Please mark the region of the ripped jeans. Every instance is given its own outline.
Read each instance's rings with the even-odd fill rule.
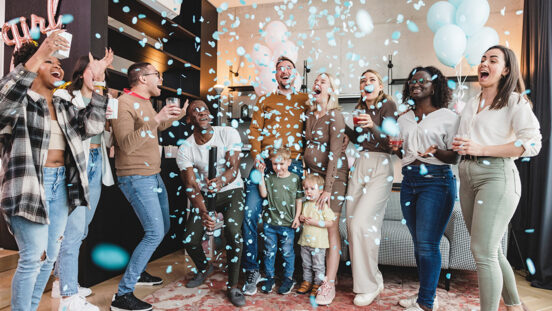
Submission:
[[[19,249],[19,259],[17,268],[12,281],[11,294],[11,311],[33,311],[37,309],[47,282],[51,273],[60,248],[68,216],[68,202],[65,178],[65,167],[43,167],[46,210],[50,223],[49,225],[36,223],[19,216],[10,217],[9,221]]]

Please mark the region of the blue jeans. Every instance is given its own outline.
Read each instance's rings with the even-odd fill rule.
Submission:
[[[246,271],[259,270],[258,251],[258,232],[257,230],[261,212],[263,199],[260,195],[257,184],[251,181],[251,172],[246,182],[245,216],[243,223],[243,228],[244,250],[242,256],[242,268],[246,270]],[[297,160],[293,160],[288,170],[298,175],[302,178],[303,170],[302,161]],[[265,174],[269,172],[273,172],[271,161],[267,159],[265,161],[266,165]],[[253,172],[254,168],[250,171]]]
[[[37,309],[59,251],[68,216],[68,201],[65,177],[65,167],[43,167],[43,183],[45,192],[46,208],[50,224],[39,224],[18,216],[11,217],[9,221],[19,249],[19,259],[17,268],[12,281],[11,294],[11,311],[28,311]]]
[[[265,223],[263,227],[265,239],[264,248],[264,258],[263,258],[266,277],[269,278],[274,278],[274,274],[275,270],[274,267],[277,251],[280,249],[284,263],[284,277],[292,279],[294,271],[295,258],[294,247],[295,228],[280,226],[275,226]]]
[[[125,196],[132,206],[145,232],[144,236],[133,252],[123,277],[118,286],[118,295],[123,295],[134,291],[134,288],[141,274],[145,269],[152,255],[163,239],[170,227],[168,195],[162,179],[159,174],[148,176],[135,175],[127,176],[119,176],[118,179],[119,186]]]
[[[102,185],[102,156],[99,148],[94,149],[90,149],[87,171],[88,175],[89,189],[89,208],[85,206],[79,206],[69,215],[57,261],[55,266],[54,275],[60,279],[60,292],[62,296],[71,296],[78,293],[78,270],[79,250],[83,240],[85,239],[88,233],[88,227],[94,216],[100,197]]]
[[[452,213],[457,192],[456,181],[449,165],[430,165],[426,164],[427,174],[420,174],[420,166],[414,165],[409,165],[402,168],[403,178],[400,197],[402,212],[412,237],[415,249],[415,255],[420,281],[420,285],[417,302],[421,305],[432,308],[441,269],[441,261],[440,242]]]

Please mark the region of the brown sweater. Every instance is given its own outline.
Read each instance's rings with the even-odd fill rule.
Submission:
[[[328,112],[323,116],[317,119],[313,112],[308,112],[305,128],[305,137],[307,145],[305,149],[304,158],[305,164],[309,171],[315,173],[319,174],[325,178],[324,191],[332,192],[335,180],[337,179],[346,184],[349,169],[344,150],[345,126],[345,122],[342,114],[339,110],[335,109]]]
[[[169,128],[175,120],[182,118],[185,114],[184,109],[178,118],[169,120],[158,124],[154,118],[157,114],[149,100],[142,99],[128,94],[123,94],[118,99],[118,118],[112,120],[112,124],[114,137],[115,155],[115,164],[117,176],[122,176],[137,175],[148,176],[156,174],[160,172],[161,157],[159,151],[158,132]]]
[[[381,126],[385,118],[394,118],[395,120],[398,118],[395,114],[397,110],[396,104],[392,100],[388,100],[381,103],[381,106],[377,107],[374,106],[368,107],[363,103],[364,108],[359,110],[369,115],[374,123],[374,126],[370,129],[364,127],[360,133],[353,129],[346,127],[346,133],[352,142],[361,146],[364,151],[390,153],[391,151],[389,145],[388,138],[385,134],[382,138]],[[359,137],[363,136],[362,140],[359,144]]]
[[[302,144],[303,122],[302,116],[306,110],[308,95],[303,93],[297,93],[290,95],[281,95],[274,92],[259,98],[253,113],[252,121],[250,127],[249,139],[251,146],[251,155],[253,159],[263,151],[273,148],[276,141],[281,139],[281,145],[289,147],[292,155],[292,159],[296,160],[300,159],[303,148]]]

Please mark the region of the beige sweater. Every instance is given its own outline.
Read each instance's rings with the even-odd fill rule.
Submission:
[[[166,121],[158,124],[154,118],[157,114],[149,100],[142,99],[128,94],[123,94],[118,99],[118,118],[112,120],[112,124],[114,137],[115,155],[115,164],[117,176],[141,175],[148,176],[156,174],[160,172],[161,157],[159,150],[158,130],[162,131],[170,127],[173,121],[180,119],[185,115],[185,111],[177,118]]]

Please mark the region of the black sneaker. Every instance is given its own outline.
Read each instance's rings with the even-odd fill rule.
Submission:
[[[212,265],[210,264],[209,263],[205,271],[199,271],[185,286],[188,288],[194,288],[199,286],[203,284],[206,278],[212,273],[214,269]]]
[[[270,293],[274,287],[275,283],[274,278],[269,278],[265,280],[265,281],[261,287],[261,291],[266,294]]]
[[[137,285],[144,285],[148,286],[159,285],[163,283],[163,280],[159,277],[153,276],[148,273],[145,270],[140,276],[136,284]]]
[[[132,292],[119,296],[115,295],[111,304],[110,311],[147,311],[152,310],[152,305],[149,304],[136,298]]]
[[[280,294],[284,295],[289,294],[292,290],[295,284],[295,282],[293,279],[289,278],[284,278],[284,279],[281,285],[278,290],[278,294]]]
[[[227,295],[229,299],[234,306],[239,307],[244,306],[246,303],[244,294],[239,289],[235,288],[230,288],[227,293]]]

